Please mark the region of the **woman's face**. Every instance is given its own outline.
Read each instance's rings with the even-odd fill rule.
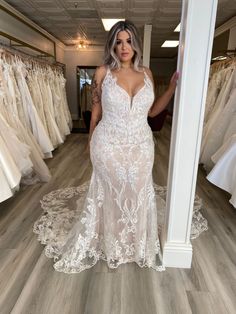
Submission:
[[[115,50],[117,56],[121,62],[126,62],[131,60],[134,55],[134,51],[131,45],[131,38],[130,34],[126,31],[120,31],[117,35]]]

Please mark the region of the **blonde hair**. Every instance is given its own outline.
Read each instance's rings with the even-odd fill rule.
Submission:
[[[131,46],[134,51],[134,55],[132,59],[135,71],[140,71],[140,67],[142,66],[142,48],[141,50],[142,43],[137,29],[133,23],[129,21],[125,20],[127,21],[120,21],[113,25],[108,34],[108,35],[105,47],[104,58],[104,65],[105,65],[109,66],[111,70],[114,69],[120,69],[121,65],[120,61],[115,52],[116,41],[118,33],[121,31],[127,31],[129,34],[131,38]]]

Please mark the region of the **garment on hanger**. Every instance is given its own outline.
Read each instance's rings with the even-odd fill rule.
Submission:
[[[3,142],[5,142],[5,149],[1,156],[10,155],[14,163],[7,164],[2,156],[2,166],[1,171],[2,183],[2,187],[5,197],[0,198],[1,201],[12,195],[20,183],[29,184],[33,184],[39,181],[47,182],[51,177],[49,170],[43,159],[52,157],[52,152],[56,147],[64,142],[65,136],[69,134],[72,127],[72,122],[66,98],[65,87],[65,81],[61,70],[57,68],[52,69],[52,65],[45,65],[45,63],[39,63],[33,59],[25,58],[0,48],[1,59],[0,57],[0,134]],[[15,174],[16,181],[15,185],[10,183]],[[56,119],[56,111],[59,111],[61,118]],[[14,164],[12,167],[12,172],[9,172],[10,164]],[[56,104],[56,97],[59,97]],[[8,171],[11,175],[7,175]]]
[[[214,167],[208,175],[207,178],[210,182],[231,194],[231,197],[229,201],[236,209],[236,133],[231,136],[217,152],[212,156],[212,160],[214,161],[215,165]]]
[[[12,196],[14,193],[14,191],[18,190],[21,177],[21,174],[14,161],[0,133],[0,184],[1,188],[0,199],[1,202]]]
[[[235,108],[233,102],[234,95],[234,91],[236,86],[236,70],[235,65],[227,68],[220,71],[221,79],[223,83],[216,99],[214,106],[215,107],[211,109],[211,113],[206,122],[203,129],[202,143],[201,146],[200,162],[204,164],[204,168],[209,172],[214,165],[210,157],[223,145],[224,136],[227,132],[231,116],[235,112]]]
[[[235,89],[236,85],[236,69],[228,68],[225,76],[225,82],[219,95],[216,102],[215,108],[204,130],[204,135],[202,145],[203,149],[201,159],[204,164],[206,169],[211,169],[213,165],[211,161],[211,157],[219,148],[223,143],[223,138],[228,126],[230,120],[231,114],[236,109],[233,105],[233,98],[234,94],[233,90]]]

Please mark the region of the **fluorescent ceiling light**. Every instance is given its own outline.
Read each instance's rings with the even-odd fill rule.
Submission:
[[[166,40],[162,45],[161,47],[177,47],[179,45],[179,41],[175,40]]]
[[[102,19],[102,21],[105,31],[109,31],[116,22],[121,21],[125,21],[125,19]]]
[[[179,25],[175,28],[174,32],[180,32],[180,27],[181,23],[179,23]]]
[[[218,56],[212,59],[213,60],[224,60],[228,58],[225,56]]]

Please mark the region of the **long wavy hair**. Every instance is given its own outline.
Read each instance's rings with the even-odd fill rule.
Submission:
[[[142,43],[137,29],[135,25],[130,21],[126,20],[127,21],[120,21],[113,25],[108,34],[108,35],[105,47],[104,58],[104,64],[110,67],[111,71],[113,69],[119,69],[121,68],[121,64],[119,59],[116,54],[115,50],[116,46],[116,42],[117,36],[120,31],[124,31],[128,32],[131,38],[131,44],[132,48],[134,51],[134,55],[132,59],[133,64],[134,68],[136,71],[140,71],[140,67],[142,66],[142,51],[141,46],[142,48]]]

